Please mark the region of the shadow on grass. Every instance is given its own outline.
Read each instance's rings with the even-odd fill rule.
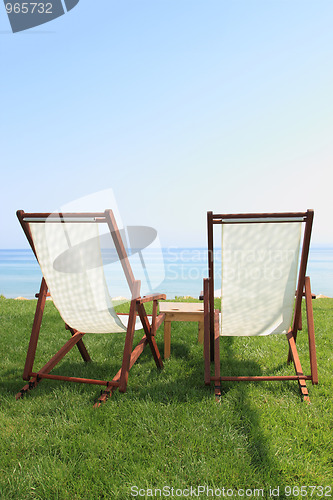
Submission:
[[[240,355],[243,356],[243,353],[239,353],[238,348],[234,348],[235,339],[232,337],[223,337],[220,344],[221,358],[221,376],[264,376],[295,375],[293,363],[287,364],[288,350],[288,345],[286,341],[283,358],[273,359],[273,365],[268,367],[266,366],[263,368],[259,362],[249,359],[243,358],[239,359]],[[257,384],[264,384],[266,390],[276,394],[276,387],[284,387],[286,391],[301,397],[299,386],[297,381],[287,381],[274,380],[270,381],[265,381],[251,382]],[[250,382],[240,381],[235,381],[222,384],[222,393],[226,394],[231,387],[235,384],[243,384],[247,385]],[[274,364],[276,360],[279,364]]]
[[[233,425],[238,431],[245,438],[247,454],[251,468],[255,472],[257,483],[267,491],[267,477],[269,477],[270,485],[277,485],[281,484],[281,471],[277,460],[275,460],[270,439],[270,435],[267,432],[267,422],[264,422],[259,410],[256,409],[255,404],[251,400],[247,388],[245,384],[235,386],[233,393],[233,397],[229,399],[229,411],[231,414]]]
[[[267,488],[267,477],[270,477],[270,485],[281,485],[281,468],[272,451],[271,435],[267,430],[270,424],[268,415],[261,411],[260,406],[267,403],[265,396],[259,406],[257,397],[253,401],[253,386],[259,387],[262,383],[268,399],[278,393],[281,398],[281,385],[286,383],[278,381],[264,382],[240,382],[222,382],[222,393],[220,403],[221,407],[225,403],[231,420],[239,435],[243,435],[246,446],[246,450],[251,468],[256,474],[257,483]],[[259,362],[249,359],[239,359],[243,354],[235,344],[235,339],[231,337],[224,337],[220,341],[222,363],[221,364],[221,376],[254,376],[267,375],[266,370],[262,368]],[[298,382],[289,382],[284,388],[285,393],[299,395]],[[272,375],[281,368],[286,368],[287,362],[281,363],[268,374]],[[252,383],[252,388],[248,385]]]
[[[136,397],[141,400],[147,397],[156,402],[188,402],[198,402],[209,399],[214,399],[214,389],[212,384],[208,387],[204,385],[204,363],[202,347],[194,344],[191,348],[179,341],[172,343],[170,359],[165,361],[165,368],[160,374],[152,367],[147,373],[144,368],[140,374],[140,383],[136,384]],[[280,365],[272,371],[263,370],[259,363],[253,360],[241,360],[237,359],[239,352],[233,347],[233,339],[227,339],[225,351],[222,356],[227,361],[222,365],[223,375],[229,376],[240,375],[273,375],[280,370]],[[299,395],[298,385],[296,381],[286,382],[272,381],[270,382],[251,382],[257,385],[263,384],[266,392],[274,394],[281,393]],[[223,382],[222,387],[222,396],[225,396],[237,386],[246,392],[250,382]],[[139,372],[148,360],[146,351],[142,356],[136,367]],[[131,373],[128,384],[131,389]],[[283,369],[287,367],[287,363],[282,364]],[[213,363],[210,369],[213,373]]]

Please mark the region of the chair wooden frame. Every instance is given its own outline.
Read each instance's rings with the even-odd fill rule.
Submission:
[[[23,375],[23,379],[28,382],[15,397],[20,399],[24,394],[37,386],[42,379],[48,379],[100,385],[105,387],[94,406],[98,406],[107,400],[118,387],[120,392],[126,392],[129,371],[141,354],[146,346],[149,345],[157,368],[163,369],[163,362],[156,343],[155,336],[157,330],[163,322],[165,314],[157,314],[158,301],[166,298],[165,294],[156,294],[140,297],[140,281],[135,280],[121,236],[111,209],[101,213],[65,213],[61,214],[39,213],[26,213],[22,210],[18,210],[17,216],[34,254],[38,260],[30,229],[29,222],[40,223],[50,222],[59,223],[59,219],[80,223],[88,222],[104,223],[108,225],[116,250],[132,295],[127,329],[123,353],[122,366],[113,379],[108,381],[56,375],[50,373],[53,369],[76,344],[84,361],[89,363],[90,357],[82,339],[85,333],[75,330],[66,324],[65,328],[71,333],[71,337],[57,353],[38,371],[34,371],[33,367],[46,299],[49,295],[47,284],[43,276],[39,293],[35,295],[38,298]],[[137,346],[133,350],[133,340],[137,314],[143,324],[144,334]],[[150,324],[145,308],[146,302],[153,302],[152,320]]]
[[[297,380],[302,399],[309,402],[309,397],[306,385],[306,380],[311,380],[313,384],[318,384],[318,377],[315,342],[314,326],[310,280],[306,275],[306,271],[314,213],[312,209],[305,212],[234,214],[219,214],[207,213],[208,242],[208,263],[209,277],[204,280],[203,296],[204,300],[204,348],[205,370],[205,384],[209,385],[214,381],[216,398],[219,399],[221,395],[221,381],[270,381]],[[301,257],[292,325],[286,335],[289,348],[287,363],[293,362],[296,375],[284,376],[220,376],[220,336],[219,311],[214,309],[214,264],[213,231],[214,225],[261,222],[292,222],[301,219],[305,224]],[[302,314],[301,309],[302,297],[305,297],[308,331],[310,366],[311,375],[304,375],[297,350],[296,345],[297,332],[302,329]],[[214,361],[214,375],[211,375],[210,361]]]

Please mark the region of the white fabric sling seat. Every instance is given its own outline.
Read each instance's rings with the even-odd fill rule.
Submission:
[[[94,222],[61,222],[60,216],[56,215],[43,224],[31,221],[29,225],[39,263],[54,303],[65,323],[74,329],[87,333],[106,333],[127,332],[128,315],[117,315],[106,283],[101,252],[98,223]],[[137,318],[136,329],[142,329],[141,318]]]
[[[274,333],[283,333],[287,335],[291,322],[296,286],[297,272],[302,222],[286,223],[271,222],[271,223],[251,223],[226,224],[222,225],[222,319],[220,325],[222,336],[236,336],[267,335]]]

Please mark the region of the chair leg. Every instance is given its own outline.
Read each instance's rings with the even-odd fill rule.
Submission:
[[[314,329],[314,323],[312,303],[312,298],[310,282],[310,278],[306,276],[305,281],[305,296],[307,315],[308,337],[309,345],[310,367],[311,368],[312,384],[318,384],[318,375],[317,364],[316,351]]]
[[[204,377],[205,385],[210,385],[210,325],[209,302],[209,280],[205,278],[203,283],[204,305],[204,362],[205,368]]]
[[[141,340],[135,348],[131,354],[129,364],[129,371],[137,360],[143,351],[147,344],[147,340],[145,334]],[[108,388],[102,391],[100,396],[94,405],[94,407],[98,407],[108,399],[117,388],[111,385]],[[112,380],[112,382],[119,382],[122,372],[121,368]]]
[[[122,366],[121,370],[120,379],[119,392],[125,392],[126,390],[130,365],[130,361],[133,344],[134,332],[135,332],[136,312],[136,304],[135,299],[132,299],[130,308],[128,325],[127,326],[127,330],[124,349],[123,356]]]
[[[296,321],[294,321],[293,326],[293,336],[296,343],[297,336],[297,332],[302,330],[302,312],[301,303],[299,303],[299,310],[298,314],[295,308],[294,315],[296,315],[297,313],[298,319],[298,325],[296,325]],[[289,347],[287,362],[287,364],[290,364],[292,362],[293,358],[291,349]],[[296,290],[296,294],[297,296],[297,292]],[[296,307],[297,309],[297,305],[296,303]]]
[[[220,378],[220,340],[219,317],[219,311],[215,309],[214,314],[214,357],[215,373],[215,377]],[[216,401],[220,401],[221,395],[221,380],[215,382],[215,397]]]
[[[289,346],[291,352],[294,365],[296,374],[298,376],[304,376],[297,350],[295,341],[294,336],[293,337],[291,330],[287,335]],[[304,379],[298,379],[299,388],[300,390],[302,399],[307,402],[310,403],[310,399],[308,394],[308,390],[306,386],[306,383]]]
[[[23,373],[23,380],[29,380],[30,376],[29,374],[32,370],[36,352],[43,315],[46,299],[48,288],[46,282],[44,278],[42,278],[35,314],[34,319],[29,345],[27,353],[25,365]]]
[[[293,362],[293,355],[290,345],[289,345],[287,361],[288,366],[291,362]],[[293,338],[295,342],[296,345],[297,334],[297,331],[293,334]],[[288,339],[288,334],[287,337]]]

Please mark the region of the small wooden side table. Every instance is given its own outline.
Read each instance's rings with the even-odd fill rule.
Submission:
[[[203,303],[167,302],[160,302],[159,305],[160,312],[165,314],[164,327],[164,359],[168,359],[170,357],[171,337],[171,321],[181,321],[198,322],[198,341],[203,344],[204,330],[204,316]]]

